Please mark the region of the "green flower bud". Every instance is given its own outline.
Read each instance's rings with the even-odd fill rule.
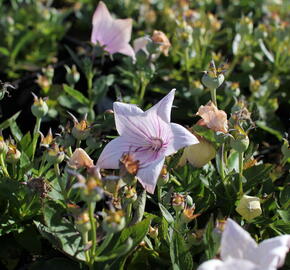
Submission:
[[[103,197],[102,181],[95,177],[89,177],[86,181],[84,187],[85,185],[85,187],[81,189],[81,193],[80,194],[82,199],[87,202],[89,203],[91,202],[95,202],[100,201]]]
[[[34,102],[32,106],[31,105],[31,110],[33,115],[38,118],[41,118],[46,115],[48,111],[48,107],[46,102],[42,98],[38,98],[35,94],[32,93],[34,97]]]
[[[76,66],[75,65],[71,66],[73,67],[71,68],[66,65],[64,66],[67,72],[66,75],[66,80],[70,85],[74,85],[75,84],[79,81],[80,77],[80,73],[77,70]]]
[[[235,137],[237,138],[231,138],[230,140],[230,144],[233,149],[240,153],[242,153],[246,151],[249,145],[249,139],[247,135],[245,134],[240,134]]]
[[[89,136],[90,130],[88,127],[88,124],[86,120],[82,120],[82,121],[75,123],[73,128],[72,131],[72,135],[78,140],[85,140]]]
[[[124,214],[122,210],[118,210],[120,211],[109,211],[105,217],[104,218],[102,224],[103,229],[107,232],[110,233],[115,233],[122,230],[125,226],[125,219]]]
[[[47,162],[53,164],[57,164],[61,163],[64,159],[65,155],[61,148],[56,144],[53,144],[52,147],[47,150],[46,157]]]
[[[16,163],[20,160],[21,154],[21,152],[17,149],[15,145],[11,144],[8,145],[8,150],[6,155],[6,159],[7,163],[11,163],[12,164]]]
[[[167,166],[165,165],[163,166],[158,179],[157,181],[157,185],[160,186],[162,186],[168,183],[169,178],[169,174],[167,170]]]
[[[137,193],[135,187],[133,187],[125,186],[124,188],[124,192],[122,197],[124,202],[129,203],[131,203],[136,201],[137,199]]]
[[[223,74],[218,74],[217,77],[214,77],[210,76],[206,73],[205,73],[202,78],[202,82],[207,88],[212,89],[216,89],[221,86],[225,79]]]
[[[262,214],[262,210],[260,204],[260,200],[258,197],[254,197],[245,195],[243,195],[236,209],[236,210],[242,217],[248,221],[249,221],[261,215]]]
[[[78,231],[82,233],[84,233],[88,232],[91,228],[91,226],[89,216],[87,212],[84,212],[82,213],[76,217],[75,221],[75,225]]]

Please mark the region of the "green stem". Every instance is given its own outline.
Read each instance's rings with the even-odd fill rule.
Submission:
[[[161,186],[157,186],[157,190],[158,202],[162,203],[161,202],[162,196],[162,187]]]
[[[145,78],[141,78],[141,86],[139,100],[139,104],[142,105],[145,94],[146,88],[148,84],[147,80]]]
[[[36,147],[39,135],[40,127],[41,123],[41,119],[42,118],[38,117],[36,118],[36,122],[34,130],[34,134],[32,144],[32,160],[34,160],[35,150],[36,152]]]
[[[216,93],[216,89],[214,88],[215,89],[210,89],[211,97],[211,99],[215,106],[217,107]]]
[[[76,148],[79,148],[81,144],[81,140],[77,140],[76,144]]]
[[[130,201],[127,205],[126,210],[126,224],[130,224],[129,223],[131,219],[132,208],[132,204]]]
[[[17,179],[17,172],[16,167],[16,163],[12,163],[12,173],[14,178]]]
[[[239,195],[242,196],[243,192],[243,185],[242,181],[243,175],[243,152],[240,152],[239,155]]]
[[[86,248],[86,246],[88,242],[88,232],[86,231],[87,232],[83,232],[82,235],[82,239],[84,247]],[[90,262],[89,250],[85,250],[84,252],[85,254],[85,258],[88,265]]]
[[[222,144],[219,151],[220,159],[219,169],[220,171],[220,175],[222,179],[223,182],[225,178],[224,167],[224,143],[222,143]]]
[[[185,61],[186,73],[188,85],[188,90],[191,91],[192,87],[192,82],[190,74],[190,70],[189,55],[189,49],[190,48],[186,47],[185,52]]]
[[[4,161],[3,154],[4,153],[0,154],[0,164],[2,168],[2,170],[4,174],[6,177],[10,177],[10,176],[7,169],[5,162]]]
[[[90,269],[93,269],[93,267],[95,256],[96,245],[97,241],[96,232],[96,222],[94,217],[95,203],[96,202],[90,202],[89,207],[89,217],[91,225],[92,239],[92,244],[90,258]]]

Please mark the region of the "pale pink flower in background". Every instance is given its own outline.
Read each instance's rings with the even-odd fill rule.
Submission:
[[[275,270],[280,267],[283,266],[285,259],[290,247],[290,235],[284,235],[265,240],[258,245],[248,232],[246,231],[230,218],[228,218],[225,227],[225,229],[222,235],[221,246],[221,260],[214,259],[205,262],[199,266],[197,270],[271,270]]]
[[[215,131],[219,131],[225,133],[229,132],[228,131],[228,127],[227,114],[222,110],[218,110],[218,109],[214,104],[214,103],[210,101],[207,105],[203,106],[204,105],[200,106],[200,107],[196,115],[198,115],[203,118],[197,122],[198,125],[204,125],[211,129]]]
[[[180,125],[174,123],[170,123],[170,116],[175,90],[173,90],[155,105],[145,112],[135,105],[116,102],[114,104],[114,112],[116,128],[120,136],[107,144],[100,156],[96,166],[97,168],[112,169],[118,169],[120,165],[120,159],[125,154],[130,154],[134,161],[138,161],[138,169],[136,176],[139,181],[147,192],[154,193],[155,187],[166,157],[176,152],[181,148],[190,145],[198,143],[197,138],[186,129]]]
[[[91,37],[91,41],[94,45],[98,43],[102,46],[104,46],[104,49],[110,53],[111,55],[115,53],[119,53],[130,56],[135,60],[135,54],[133,49],[129,43],[131,38],[132,26],[132,19],[114,19],[110,14],[105,4],[101,1],[100,1],[93,16],[93,22],[92,20],[93,27]]]
[[[85,151],[81,148],[77,148],[72,155],[69,160],[68,164],[69,166],[77,169],[82,168],[90,168],[94,166],[93,161]]]

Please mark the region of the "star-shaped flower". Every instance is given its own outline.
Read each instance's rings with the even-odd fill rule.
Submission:
[[[265,240],[258,245],[248,232],[246,231],[230,218],[227,221],[222,237],[221,244],[221,260],[214,259],[206,262],[199,266],[198,270],[234,270],[232,269],[241,270],[275,270],[283,265],[285,260],[286,255],[290,247],[290,235],[284,235]]]
[[[132,19],[113,19],[104,3],[100,1],[93,16],[93,22],[92,20],[93,27],[91,37],[91,41],[94,45],[98,43],[102,46],[104,46],[104,49],[110,53],[111,55],[115,53],[119,53],[130,56],[135,60],[135,54],[133,49],[129,43],[131,38],[132,24]]]
[[[121,157],[125,154],[130,154],[130,158],[138,162],[138,169],[136,173],[136,177],[142,185],[148,192],[153,193],[166,156],[168,156],[176,152],[181,148],[190,145],[198,143],[197,138],[186,129],[180,125],[174,123],[170,123],[170,119],[171,109],[174,97],[175,90],[173,90],[154,106],[144,112],[135,105],[116,102],[114,104],[114,111],[116,128],[120,136],[112,141],[106,146],[101,154],[97,163],[97,168],[112,169],[118,169]]]

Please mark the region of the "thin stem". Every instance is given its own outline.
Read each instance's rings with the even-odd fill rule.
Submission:
[[[4,174],[6,177],[10,177],[10,176],[7,169],[5,162],[4,161],[3,154],[4,153],[0,154],[0,164],[2,168],[2,170]]]
[[[89,217],[91,225],[92,239],[92,245],[90,257],[90,269],[94,269],[91,267],[93,267],[95,256],[96,244],[97,240],[96,233],[96,222],[94,217],[95,203],[96,202],[90,202],[89,207]]]
[[[220,163],[219,165],[220,175],[222,179],[223,182],[225,178],[224,169],[224,143],[221,144],[223,145],[221,145],[219,153],[220,157]]]
[[[130,202],[128,202],[126,209],[126,224],[130,224],[129,223],[131,219],[132,207],[132,203]]]
[[[243,185],[242,181],[243,175],[243,152],[240,152],[239,155],[239,195],[242,196],[243,192]]]
[[[36,118],[36,123],[34,129],[34,134],[32,144],[32,160],[34,160],[35,150],[36,152],[36,147],[39,135],[40,128],[41,122],[41,118],[39,117]]]
[[[161,202],[162,196],[162,187],[161,186],[157,186],[157,190],[158,202]]]
[[[82,239],[84,247],[86,248],[86,246],[88,242],[88,232],[83,232],[82,235]],[[85,258],[87,263],[89,264],[90,262],[89,250],[85,250],[84,252],[85,254]]]
[[[145,78],[141,78],[141,86],[139,100],[139,102],[140,106],[143,102],[143,101],[145,94],[146,88],[148,84],[147,80]]]
[[[216,93],[216,89],[214,88],[215,89],[210,89],[211,97],[211,99],[215,106],[217,107]]]

